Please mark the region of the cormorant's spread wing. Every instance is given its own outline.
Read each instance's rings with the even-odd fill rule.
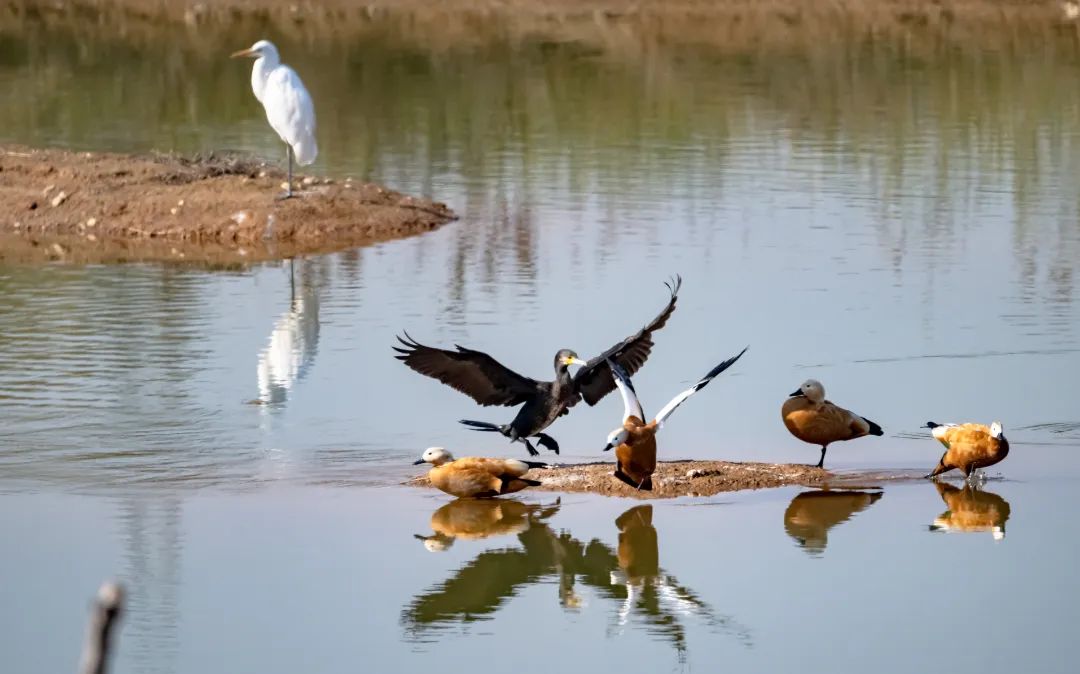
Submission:
[[[630,416],[635,416],[644,423],[645,419],[643,410],[629,377],[623,368],[613,361],[608,360],[607,363],[615,378],[615,383],[622,397],[624,404],[624,414],[623,419],[624,423]]]
[[[624,368],[628,375],[633,375],[641,368],[650,354],[653,344],[652,333],[663,328],[675,309],[677,294],[681,286],[681,277],[677,276],[673,281],[666,284],[670,291],[670,299],[662,312],[640,331],[592,359],[575,374],[574,383],[585,402],[592,406],[615,388],[615,383],[606,361],[610,358]]]
[[[656,417],[656,421],[660,426],[673,413],[675,409],[693,394],[707,385],[711,380],[731,366],[744,354],[748,347],[745,347],[739,354],[729,359],[724,361],[715,367],[700,380],[691,387],[679,394],[662,408]]]
[[[481,405],[517,406],[536,393],[538,382],[510,370],[485,353],[457,346],[455,351],[433,348],[418,343],[405,332],[405,338],[397,337],[404,347],[392,347],[398,353],[395,357],[417,372],[435,379],[469,396]]]

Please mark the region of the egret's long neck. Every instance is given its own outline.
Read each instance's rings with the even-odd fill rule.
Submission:
[[[264,89],[268,78],[270,74],[279,64],[278,59],[265,56],[261,56],[255,61],[252,72],[252,87],[254,94],[259,101],[262,102]]]

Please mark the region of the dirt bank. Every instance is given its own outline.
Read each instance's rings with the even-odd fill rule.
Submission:
[[[797,485],[815,487],[824,485],[833,476],[828,471],[807,465],[727,462],[723,461],[661,461],[653,477],[654,488],[652,492],[636,491],[612,476],[613,463],[565,464],[531,471],[527,477],[542,482],[533,490],[575,493],[588,493],[645,499],[668,498],[683,496],[709,496],[719,493]],[[426,476],[420,476],[407,483],[416,486],[430,486]]]
[[[131,260],[179,260],[224,263],[283,258],[300,254],[332,251],[416,234],[436,228],[456,217],[444,204],[404,195],[372,184],[295,176],[296,199],[275,200],[285,176],[281,170],[248,158],[232,155],[188,159],[169,156],[135,157],[102,153],[79,153],[8,146],[0,148],[0,261],[43,261],[105,262]]]
[[[220,50],[223,39],[233,49],[236,34],[282,35],[316,44],[392,37],[396,45],[410,44],[428,51],[475,48],[497,43],[528,44],[575,42],[603,51],[625,53],[699,43],[736,53],[776,50],[787,52],[819,52],[843,47],[842,42],[893,41],[906,51],[968,48],[992,51],[1023,44],[1047,48],[1046,42],[1063,40],[1063,48],[1074,48],[1080,28],[1066,13],[1062,0],[695,0],[443,0],[435,3],[422,0],[85,0],[0,0],[0,25],[29,20],[68,25],[78,31],[106,30],[127,40],[156,39],[162,24],[172,23]]]

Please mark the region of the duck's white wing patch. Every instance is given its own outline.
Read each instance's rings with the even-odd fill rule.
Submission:
[[[951,429],[957,427],[958,424],[952,423],[948,423],[944,424],[940,424],[931,430],[932,436],[940,441],[944,441],[947,433]]]
[[[665,405],[656,416],[657,423],[662,426],[664,422],[674,411],[674,410],[700,388],[693,387],[684,391],[679,394]]]
[[[609,360],[608,363],[613,375],[616,384],[624,403],[624,413],[623,418],[624,422],[631,416],[635,416],[644,422],[645,418],[643,410],[629,377],[623,368],[613,361]]]
[[[504,468],[506,472],[516,477],[520,477],[526,474],[531,469],[525,462],[514,459],[508,459],[504,461]]]

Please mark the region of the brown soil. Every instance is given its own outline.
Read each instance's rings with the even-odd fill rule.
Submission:
[[[305,253],[326,252],[417,234],[436,228],[456,217],[444,204],[405,195],[371,184],[294,175],[294,199],[276,200],[285,176],[282,170],[236,155],[184,158],[169,156],[135,157],[101,153],[85,153],[0,146],[0,261],[43,261],[107,262],[131,260],[176,260],[224,263],[283,258]]]
[[[806,465],[684,460],[661,462],[653,476],[653,490],[649,492],[635,490],[612,476],[613,463],[599,463],[554,465],[546,469],[535,469],[526,477],[540,481],[542,485],[529,490],[577,493],[593,493],[608,496],[630,497],[643,499],[670,498],[685,496],[709,496],[719,493],[797,485],[813,487],[823,486],[834,477],[826,470]],[[426,476],[418,476],[407,483],[416,486],[431,486]]]

